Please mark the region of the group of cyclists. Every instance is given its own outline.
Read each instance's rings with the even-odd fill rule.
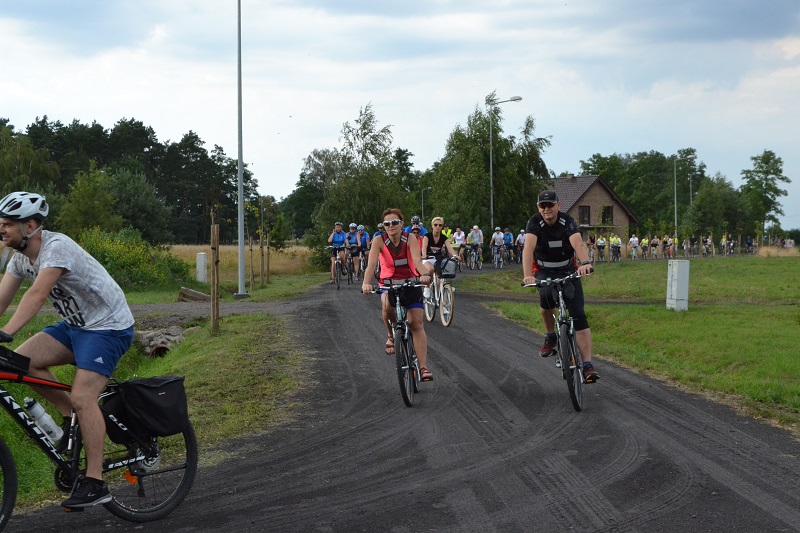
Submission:
[[[658,235],[644,236],[640,240],[634,232],[627,242],[627,257],[632,260],[641,259],[676,259],[682,252],[682,257],[687,259],[696,257],[701,252],[703,257],[707,257],[715,253],[711,236],[703,236],[699,238],[693,235],[679,239],[666,234],[661,239]],[[601,262],[608,260],[612,262],[619,261],[622,257],[623,240],[615,233],[611,233],[607,240],[604,235],[590,235],[585,243],[589,251],[591,259]],[[730,255],[736,252],[736,241],[729,235],[723,235],[719,243],[718,253],[724,255]],[[747,237],[745,241],[745,249],[746,253],[752,253],[755,248],[751,237]],[[605,255],[610,252],[610,256]]]
[[[417,278],[424,287],[410,287],[398,296],[389,291],[381,291],[381,314],[387,335],[384,347],[386,353],[393,356],[395,349],[391,324],[395,319],[396,297],[405,310],[420,366],[421,381],[433,381],[433,375],[428,363],[428,346],[423,317],[423,299],[427,297],[433,273],[445,258],[462,261],[466,248],[473,247],[482,250],[485,237],[477,224],[467,234],[458,226],[452,231],[440,216],[431,219],[431,231],[426,229],[418,216],[412,217],[410,225],[404,226],[405,217],[399,208],[389,208],[384,211],[377,231],[369,239],[349,241],[339,222],[327,241],[338,246],[353,242],[354,253],[368,253],[368,261],[362,279],[362,293],[371,294],[374,277],[381,283],[398,283]],[[544,277],[556,277],[577,272],[581,276],[589,275],[593,270],[587,247],[583,243],[576,221],[569,215],[560,211],[560,203],[554,191],[545,191],[538,196],[537,212],[530,218],[525,228],[514,237],[509,228],[496,227],[489,241],[490,246],[497,250],[504,249],[523,262],[523,283],[530,284]],[[585,383],[594,383],[599,377],[593,366],[591,333],[584,309],[584,298],[579,278],[567,303],[575,325],[576,339],[583,361]],[[539,351],[541,357],[553,356],[556,345],[554,311],[557,305],[551,293],[544,291],[540,293],[540,310],[546,333],[544,342]],[[332,256],[332,269],[338,252],[335,247]],[[352,225],[358,234],[362,226]]]

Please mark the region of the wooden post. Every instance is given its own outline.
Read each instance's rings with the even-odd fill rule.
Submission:
[[[264,288],[265,284],[265,258],[263,228],[259,235],[260,251],[260,288]]]
[[[249,237],[250,251],[250,290],[251,294],[255,289],[254,284],[254,277],[255,273],[254,269],[253,246],[253,240],[252,236]]]
[[[211,277],[211,331],[213,336],[219,332],[219,240],[219,224],[212,224],[211,235],[211,254],[212,258]]]
[[[270,237],[269,232],[267,232],[266,245],[266,275],[267,283],[270,283]]]

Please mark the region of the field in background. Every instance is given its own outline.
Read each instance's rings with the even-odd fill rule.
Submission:
[[[309,250],[306,246],[290,246],[281,251],[270,250],[269,257],[269,274],[304,274],[318,271],[308,262]],[[220,250],[220,283],[234,282],[238,281],[238,247],[234,245],[221,245]],[[207,280],[211,280],[211,250],[209,245],[173,245],[169,249],[176,256],[192,265],[192,273],[194,277],[197,254],[203,252],[207,254]],[[258,279],[261,271],[261,251],[257,245],[245,246],[245,276],[249,281],[251,273],[251,265],[255,278]],[[264,253],[264,260],[266,265],[266,247]]]

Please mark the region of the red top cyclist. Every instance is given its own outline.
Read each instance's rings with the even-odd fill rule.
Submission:
[[[376,267],[379,261],[381,280],[402,280],[419,277],[421,283],[430,283],[430,277],[426,275],[420,276],[416,265],[422,265],[422,259],[417,239],[409,237],[409,233],[403,230],[403,214],[397,207],[384,210],[382,217],[385,233],[382,239],[376,237],[373,241],[362,286],[362,293],[369,294],[372,290],[371,283]],[[406,290],[400,294],[400,303],[407,309],[407,317],[420,366],[420,376],[423,381],[430,381],[434,378],[427,366],[427,338],[424,330],[423,309],[423,296],[421,287],[414,287]],[[385,348],[387,354],[394,354],[393,334],[389,321],[395,320],[395,293],[386,291],[381,294],[383,320],[387,330],[388,337]]]

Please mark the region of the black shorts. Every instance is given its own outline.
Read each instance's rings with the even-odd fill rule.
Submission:
[[[573,321],[576,332],[590,327],[584,309],[584,297],[580,278],[569,281],[572,285],[574,291],[570,291],[565,287],[564,295],[566,306]],[[540,302],[541,309],[556,309],[558,306],[558,298],[556,290],[553,287],[539,288]],[[549,278],[558,278],[566,276],[570,272],[544,272],[540,270],[536,272],[535,276],[537,280],[543,280]],[[573,293],[570,298],[569,292]]]
[[[422,287],[407,287],[399,292],[401,306],[407,309],[419,308],[423,308],[423,291]],[[396,299],[398,292],[396,291],[384,291],[388,293],[389,304],[393,307],[396,305]]]

